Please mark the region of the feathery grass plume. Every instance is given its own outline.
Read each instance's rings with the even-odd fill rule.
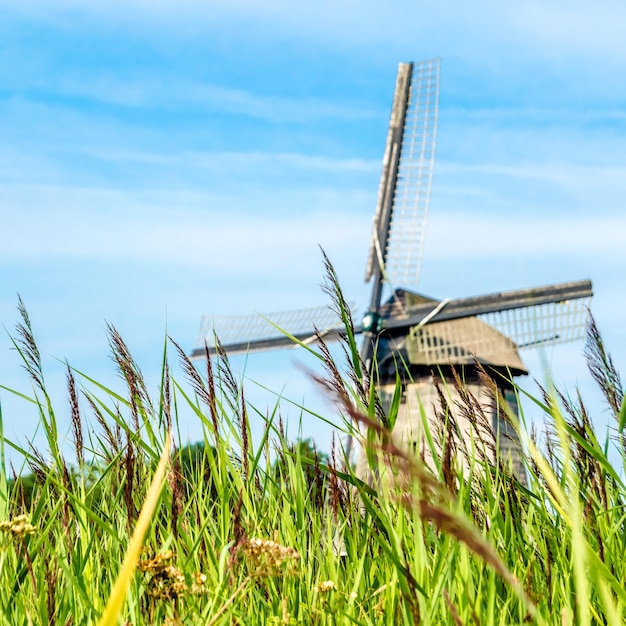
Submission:
[[[84,466],[84,451],[83,440],[82,423],[75,380],[70,367],[66,362],[67,372],[67,382],[69,397],[71,412],[71,421],[74,440],[74,445],[78,463],[81,468]]]
[[[61,510],[61,522],[69,551],[70,553],[75,542],[75,529],[72,525],[72,510],[69,499],[69,496],[74,490],[70,473],[66,460],[62,457],[61,462],[61,481],[62,489],[59,494],[62,503]]]
[[[315,329],[315,334],[326,372],[326,377],[327,385],[331,387],[334,394],[341,399],[341,403],[350,403],[349,394],[346,388],[345,383],[338,369],[327,344],[317,329]]]
[[[601,389],[616,421],[619,417],[624,395],[619,373],[615,367],[611,357],[606,350],[604,343],[594,318],[590,314],[584,353],[590,373]],[[626,438],[622,438],[622,445],[626,445]]]
[[[495,457],[496,449],[496,445],[494,433],[489,420],[486,415],[483,407],[461,378],[456,368],[452,365],[451,369],[453,377],[453,385],[460,399],[455,403],[461,413],[472,426],[475,440],[479,445],[479,449],[484,459],[489,459],[491,454]]]
[[[168,482],[171,492],[171,529],[173,536],[177,538],[179,533],[178,528],[178,521],[182,511],[183,481],[182,471],[179,452],[175,447],[171,456],[172,459],[170,469],[167,476]]]
[[[229,551],[229,557],[226,569],[230,572],[231,581],[234,578],[233,567],[238,558],[240,549],[245,542],[247,537],[242,521],[243,492],[242,490],[239,494],[238,500],[232,512],[232,536],[231,545]]]
[[[237,415],[239,402],[239,386],[233,374],[227,353],[218,336],[215,334],[215,347],[218,358],[217,362],[218,368],[218,378],[222,386],[223,385],[228,393],[226,398],[233,412]]]
[[[355,389],[361,404],[374,414],[383,424],[388,425],[387,417],[379,397],[372,386],[372,374],[363,362],[357,345],[351,309],[344,296],[335,270],[324,250],[320,248],[324,259],[325,275],[325,280],[321,287],[323,292],[329,296],[331,303],[330,307],[342,321],[345,331],[339,334],[339,343],[344,355],[348,368],[347,374]],[[316,334],[321,348],[325,348],[323,355],[325,363],[329,364],[330,353],[316,328]],[[335,377],[338,372],[332,372],[333,366],[329,370],[331,379]],[[372,362],[372,372],[375,372],[375,362]],[[333,362],[334,369],[337,369]]]
[[[107,332],[109,336],[109,344],[112,351],[114,361],[117,363],[120,375],[126,383],[129,391],[129,397],[133,427],[138,435],[140,431],[139,412],[148,411],[152,414],[152,407],[151,402],[143,377],[139,368],[133,359],[128,348],[119,333],[113,325],[107,323]]]
[[[272,438],[272,445],[273,449],[276,454],[276,459],[273,466],[284,467],[285,465],[285,450],[287,446],[286,441],[286,436],[281,413],[279,411],[278,418],[277,437]]]
[[[56,594],[59,576],[59,571],[55,564],[48,561],[45,566],[45,579],[46,601],[46,607],[48,622],[51,624],[56,623],[57,603],[57,592]]]
[[[35,386],[43,394],[44,402],[40,401],[35,394],[35,401],[38,407],[40,420],[43,427],[50,451],[56,464],[60,466],[61,462],[61,455],[59,447],[58,434],[56,418],[50,398],[45,387],[43,371],[40,352],[35,341],[29,316],[21,297],[18,294],[18,311],[22,321],[16,324],[18,339],[10,338],[23,363],[23,366],[29,375]]]
[[[124,469],[125,477],[123,490],[123,494],[127,515],[127,527],[131,527],[136,517],[136,510],[133,496],[134,492],[136,469],[136,454],[135,447],[131,438],[130,432],[127,428],[126,433],[126,446],[124,458]]]
[[[29,447],[29,455],[27,460],[30,470],[35,478],[35,482],[39,484],[44,484],[47,480],[48,475],[51,470],[47,461],[39,449],[35,447],[33,443],[29,441],[28,443]]]
[[[545,481],[534,457],[530,455],[526,455],[525,460],[532,476],[536,477],[539,482],[545,487]],[[529,438],[531,443],[536,449],[540,449],[539,434],[535,423],[532,423],[530,429]]]
[[[162,397],[163,411],[165,415],[165,425],[167,431],[172,431],[171,398],[171,382],[169,366],[168,362],[165,360],[164,367],[163,386]]]
[[[18,294],[18,312],[22,321],[15,325],[19,339],[17,340],[16,345],[24,363],[24,367],[38,388],[46,395],[43,372],[40,353],[34,338],[30,319],[25,306],[20,296]]]
[[[365,368],[358,351],[354,342],[355,332],[350,308],[343,294],[338,277],[330,260],[321,246],[320,248],[323,256],[325,271],[325,282],[321,285],[322,291],[328,295],[331,301],[331,308],[338,316],[341,319],[346,331],[346,337],[351,343],[351,359],[352,365],[357,373],[357,377],[361,379]]]
[[[204,344],[207,373],[207,386],[209,405],[211,420],[213,425],[216,444],[218,443],[219,437],[219,423],[217,410],[216,391],[212,361],[208,343],[205,338]]]
[[[500,390],[493,376],[489,374],[483,365],[478,359],[474,358],[474,364],[478,377],[479,383],[488,391],[489,399],[496,404],[490,408],[494,409],[494,410],[498,408],[498,403],[501,398]]]
[[[27,500],[31,496],[27,492],[23,479],[17,475],[13,462],[11,461],[9,465],[10,469],[11,480],[13,487],[14,498],[17,510],[27,510],[29,507],[29,502],[27,505]],[[14,508],[10,506],[6,508],[7,513]],[[33,474],[34,482],[38,479]]]
[[[440,407],[435,407],[434,441],[438,445],[441,456],[441,464],[444,481],[453,494],[457,492],[456,461],[460,458],[464,459],[469,468],[472,464],[472,453],[469,449],[465,437],[461,436],[459,427],[453,407],[450,403],[450,399],[444,389],[442,375],[433,373],[431,380],[436,392]]]
[[[284,441],[286,437],[286,434],[284,422],[282,416],[282,414],[279,409],[278,416],[278,436],[279,434],[280,441]]]
[[[487,405],[490,411],[501,420],[505,421],[517,438],[517,442],[521,449],[519,416],[513,413],[496,382],[479,361],[475,358],[474,362],[477,369],[479,383],[485,390],[489,404]],[[483,428],[488,435],[486,439],[487,448],[494,456],[496,462],[500,462],[499,456],[500,444],[499,437],[504,437],[510,441],[514,441],[514,436],[502,431],[495,431],[490,427],[488,418],[485,413],[482,405],[477,402],[480,409],[481,423]],[[514,385],[512,379],[504,378],[505,381]],[[501,463],[503,470],[505,465]]]
[[[514,412],[503,395],[495,380],[477,359],[475,359],[479,382],[484,389],[488,400],[487,407],[497,419],[498,426],[494,429],[489,426],[488,418],[483,410],[484,420],[483,424],[490,436],[487,437],[488,448],[494,461],[488,458],[488,463],[497,466],[501,477],[511,484],[511,489],[518,491],[518,483],[525,486],[527,481],[526,467],[532,461],[524,452],[522,443],[523,437],[522,426],[519,415]],[[510,462],[510,457],[503,457],[501,452],[503,440],[509,442],[519,453],[520,466],[518,471]],[[517,387],[514,383],[512,377],[497,374],[507,383],[512,385],[513,390],[517,393]],[[501,429],[501,423],[505,423],[506,427]],[[493,447],[489,446],[489,442],[493,442]]]
[[[212,405],[212,398],[203,380],[187,355],[177,342],[170,337],[168,337],[170,342],[174,345],[179,357],[179,362],[184,372],[194,391],[200,400],[210,408]]]
[[[554,415],[560,412],[556,402],[555,394],[551,393],[535,379],[534,381],[540,392],[542,400],[544,404],[549,421],[545,424],[544,429],[546,459],[555,476],[561,482],[563,475],[562,457],[559,453],[560,444],[559,438],[554,421]],[[552,488],[548,487],[553,496]]]
[[[243,472],[245,482],[248,483],[249,477],[249,458],[250,454],[249,435],[249,429],[247,409],[243,387],[242,387],[240,391],[241,402],[240,423],[241,444],[242,448],[241,452]]]
[[[443,480],[448,490],[454,495],[458,493],[458,488],[455,467],[455,460],[457,456],[457,449],[453,424],[453,420],[448,419],[445,423],[445,429],[444,440],[441,455],[441,464]]]
[[[105,453],[105,457],[108,461],[114,458],[119,454],[122,445],[121,438],[121,432],[117,424],[117,432],[114,433],[97,405],[91,395],[83,391],[82,394],[87,401],[98,423],[103,430],[105,439],[108,445],[105,446],[101,446],[101,451]]]
[[[565,421],[578,438],[571,438],[571,454],[582,489],[582,493],[596,496],[604,506],[608,508],[607,489],[607,477],[598,458],[591,452],[600,449],[593,426],[578,390],[576,405],[561,392],[557,388],[556,393],[566,413],[570,418]],[[592,505],[587,498],[587,509]]]
[[[440,465],[443,482],[451,493],[456,493],[458,489],[456,471],[456,461],[461,454],[464,458],[468,458],[464,438],[458,436],[458,426],[447,397],[444,392],[440,378],[433,372],[432,377],[432,383],[438,398],[438,405],[433,401],[433,411],[434,419],[429,424],[433,437],[433,442],[439,452]],[[425,451],[420,451],[420,459],[425,462]],[[461,445],[461,453],[458,452]],[[437,460],[434,465],[437,466]]]
[[[560,482],[562,478],[562,469],[559,457],[558,448],[558,444],[553,431],[546,427],[544,434],[545,440],[546,459],[551,469]],[[555,495],[550,485],[547,485],[547,488],[554,498]],[[539,473],[543,476],[543,471]]]

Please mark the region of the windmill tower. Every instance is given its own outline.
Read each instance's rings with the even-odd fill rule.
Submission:
[[[454,380],[457,376],[482,407],[497,450],[512,463],[514,471],[523,479],[519,441],[504,412],[493,405],[492,394],[479,379],[478,365],[492,375],[513,413],[518,412],[511,377],[528,374],[518,350],[575,340],[584,337],[592,288],[589,280],[459,299],[436,300],[405,289],[418,283],[434,162],[438,113],[440,63],[437,59],[418,63],[399,64],[365,278],[372,286],[371,298],[361,324],[354,329],[363,335],[361,355],[366,365],[377,364],[378,390],[384,405],[391,400],[398,376],[402,384],[401,404],[394,432],[407,445],[423,449],[420,433],[424,414],[435,430],[446,412],[456,421],[458,431],[468,439],[473,427],[464,415]],[[323,329],[326,341],[338,336],[342,323],[327,306],[288,312],[229,317],[203,317],[197,349],[192,352],[192,358],[205,358],[204,341],[213,349],[214,330],[227,353],[248,352],[294,346],[293,341],[275,327],[303,341],[314,336],[314,329]]]

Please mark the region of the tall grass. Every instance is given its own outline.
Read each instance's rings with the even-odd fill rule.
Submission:
[[[2,437],[2,444],[22,456],[31,473],[31,484],[3,464],[0,468],[0,621],[7,624],[91,624],[102,619],[125,561],[133,569],[122,592],[119,624],[485,624],[623,624],[626,604],[626,510],[624,425],[626,412],[620,380],[595,326],[591,326],[586,355],[615,419],[615,431],[599,436],[580,397],[548,389],[542,398],[528,398],[543,413],[548,435],[542,443],[521,433],[527,452],[527,486],[522,485],[505,466],[481,457],[471,459],[470,471],[453,456],[431,469],[407,452],[391,433],[395,407],[384,417],[373,384],[359,359],[349,313],[329,264],[329,291],[346,324],[345,361],[337,364],[324,344],[305,348],[325,364],[326,373],[317,380],[336,399],[339,432],[362,432],[377,479],[363,482],[347,464],[338,443],[327,457],[285,439],[278,404],[268,409],[250,407],[222,349],[198,371],[172,340],[164,345],[160,391],[151,398],[139,368],[116,329],[108,327],[111,350],[127,391],[122,396],[68,366],[67,379],[76,463],[68,465],[60,448],[58,427],[31,324],[23,304],[14,344],[32,382],[33,393],[23,400],[36,406],[47,441],[47,450],[26,449]],[[152,494],[154,509],[138,560],[132,554],[131,536],[146,520],[148,493],[159,464],[169,451],[170,459],[160,496]],[[195,446],[168,443],[183,406],[200,422],[204,439]],[[263,435],[253,442],[249,421],[264,423]],[[171,374],[172,352],[183,375]]]

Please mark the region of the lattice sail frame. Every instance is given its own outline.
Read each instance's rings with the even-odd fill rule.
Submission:
[[[394,181],[387,180],[388,176],[394,176],[394,172],[388,172],[386,168],[397,148],[392,142],[394,119],[402,113],[395,110],[395,101],[390,124],[390,132],[379,192],[379,202],[374,222],[366,272],[366,282],[374,275],[375,267],[383,261],[383,278],[392,285],[416,285],[419,279],[426,223],[432,185],[438,116],[440,60],[434,59],[413,65],[410,77],[410,82],[399,149],[400,153]],[[391,207],[385,207],[385,188],[391,183]],[[386,231],[383,224],[386,220],[388,224]],[[398,81],[402,78],[401,66]]]
[[[480,319],[496,329],[514,341],[519,349],[531,348],[546,345],[560,344],[585,339],[591,302],[591,297],[572,300],[562,301],[492,313],[480,316]]]
[[[322,335],[331,331],[341,331],[343,324],[336,312],[327,306],[319,306],[310,308],[272,313],[230,316],[203,316],[198,336],[197,346],[204,346],[205,340],[210,350],[215,348],[215,335],[224,347],[237,346],[236,351],[252,351],[258,349],[264,349],[268,346],[260,345],[257,349],[256,345],[285,337],[285,333],[302,338],[304,334],[313,337],[316,328]],[[298,346],[294,342],[293,347]]]
[[[412,328],[409,332],[411,349],[416,352],[411,356],[412,362],[435,364],[471,362],[474,357],[488,356],[494,358],[510,359],[514,349],[539,348],[579,340],[585,337],[589,316],[590,297],[488,313],[478,316],[434,323]]]

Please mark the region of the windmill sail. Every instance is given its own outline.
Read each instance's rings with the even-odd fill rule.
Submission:
[[[478,316],[510,310],[588,298],[593,295],[592,284],[587,280],[556,284],[540,287],[488,294],[481,296],[462,298],[441,302],[401,290],[396,291],[405,301],[401,314],[384,320],[383,327],[390,332],[402,331],[409,327],[423,324],[428,315],[428,322],[442,321],[472,316]],[[417,296],[417,303],[413,304],[414,297]]]
[[[384,279],[392,284],[416,285],[419,277],[426,221],[430,196],[436,141],[438,113],[440,61],[435,59],[415,64],[400,64],[398,73],[376,210],[365,278],[367,283],[373,276],[378,283]],[[378,303],[374,302],[370,308],[376,310]]]
[[[587,280],[440,302],[405,290],[398,290],[382,309],[381,330],[390,336],[405,335],[410,332],[417,345],[423,346],[426,354],[438,355],[433,362],[459,355],[460,344],[467,355],[487,349],[487,344],[503,336],[521,348],[572,341],[584,336],[592,290],[591,282]],[[342,323],[336,312],[325,306],[261,315],[204,317],[200,328],[197,347],[192,353],[192,358],[205,357],[205,341],[212,352],[216,334],[228,353],[248,352],[296,346],[291,336],[301,341],[314,341],[316,330],[328,341],[338,338],[342,330]],[[443,326],[443,322],[477,317],[499,333],[476,334],[476,323],[471,326],[472,338],[459,325]],[[363,332],[362,325],[355,324],[355,333]]]
[[[525,374],[525,368],[516,355],[518,349],[539,348],[581,339],[585,336],[589,315],[589,297],[489,313],[479,316],[464,317],[431,323],[409,329],[406,342],[410,364],[445,365],[452,363],[459,365],[471,365],[475,359],[486,364],[504,366]]]
[[[306,342],[315,341],[316,331],[327,340],[335,339],[343,327],[342,322],[336,312],[326,306],[273,313],[238,316],[203,316],[198,336],[197,346],[191,354],[192,358],[206,358],[205,342],[211,353],[215,350],[215,337],[217,337],[225,350],[230,354],[291,347],[298,347],[293,338]]]
[[[584,339],[589,318],[589,311],[591,295],[579,299],[548,303],[540,305],[491,313],[481,316],[482,320],[513,340],[520,349],[532,348],[569,342]]]

